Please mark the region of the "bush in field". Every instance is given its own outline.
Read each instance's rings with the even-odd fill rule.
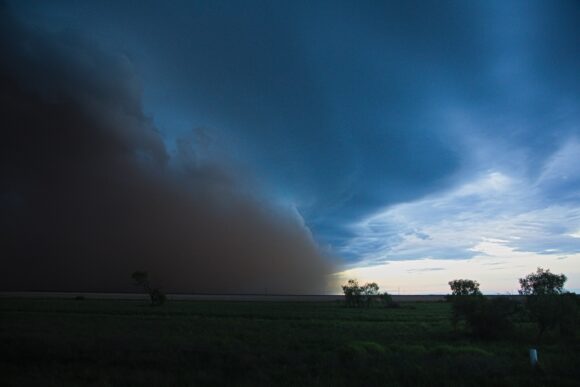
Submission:
[[[526,296],[526,307],[532,321],[536,322],[538,329],[538,340],[548,330],[558,327],[563,335],[571,335],[575,333],[575,327],[578,321],[578,300],[576,294],[564,292],[564,284],[568,278],[563,274],[558,274],[551,273],[549,269],[538,268],[536,272],[530,274],[523,278],[519,279],[520,287],[519,293]]]
[[[375,283],[367,283],[361,286],[359,285],[358,281],[354,279],[350,279],[346,284],[342,286],[343,291],[347,307],[361,307],[363,306],[370,307],[373,301],[378,297],[379,293],[379,286]]]
[[[150,296],[152,306],[159,306],[163,305],[166,301],[166,296],[160,289],[151,287],[148,277],[148,273],[145,271],[135,271],[132,275],[133,280],[135,280],[137,286],[141,286]]]
[[[512,317],[516,314],[518,303],[507,298],[499,297],[490,299],[482,295],[479,289],[479,283],[476,281],[461,279],[448,282],[453,294],[447,296],[447,300],[452,303],[452,324],[456,330],[459,322],[464,321],[474,336],[484,339],[489,339],[497,337],[510,331],[513,327]]]
[[[518,304],[516,301],[503,297],[498,297],[492,299],[481,297],[477,301],[473,312],[466,315],[466,321],[472,332],[477,337],[487,339],[495,338],[507,334],[513,330],[513,323],[512,319],[517,311]]]
[[[481,295],[479,296],[459,296],[452,299],[452,306],[453,312],[452,319],[455,329],[460,321],[464,321],[473,335],[479,338],[486,339],[492,339],[509,333],[513,328],[513,318],[517,311],[519,305],[516,301],[503,297],[499,297],[490,299]]]
[[[156,288],[151,290],[149,294],[150,296],[152,305],[157,306],[163,305],[166,301],[166,295],[160,290]]]
[[[379,299],[381,303],[382,306],[389,308],[396,308],[400,307],[399,303],[393,301],[392,297],[388,292],[384,292],[379,295]]]

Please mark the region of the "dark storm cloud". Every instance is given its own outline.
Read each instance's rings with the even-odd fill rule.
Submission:
[[[0,112],[2,140],[0,144],[0,254],[2,261],[0,287],[5,290],[133,290],[130,275],[135,270],[149,270],[155,282],[168,291],[271,292],[308,292],[324,290],[331,266],[315,245],[300,218],[265,204],[247,193],[244,180],[222,163],[200,159],[191,147],[203,147],[203,133],[180,143],[178,160],[171,164],[163,140],[151,120],[142,111],[140,84],[127,57],[106,53],[89,39],[70,32],[51,32],[17,22],[3,4],[0,8]]]
[[[445,3],[421,3],[422,9],[402,3],[302,2],[271,3],[266,1],[232,2],[223,1],[175,2],[163,7],[157,2],[90,2],[81,4],[64,1],[50,4],[32,2],[33,6],[13,4],[26,14],[40,13],[42,19],[55,25],[99,31],[99,39],[131,53],[148,83],[144,99],[168,141],[181,135],[175,128],[206,126],[218,129],[240,156],[265,181],[272,196],[298,207],[320,243],[342,253],[340,248],[352,235],[346,226],[386,205],[415,199],[449,184],[449,178],[459,166],[460,156],[434,113],[433,100],[445,97],[450,87],[449,74],[471,82],[471,73],[462,67],[481,67],[481,51],[471,45],[478,37],[464,21],[477,14],[477,7],[458,7]]]

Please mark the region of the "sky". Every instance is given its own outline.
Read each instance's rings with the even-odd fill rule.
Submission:
[[[272,236],[260,221],[248,240],[281,239],[280,248],[253,243],[265,257],[248,266],[230,258],[211,266],[206,258],[195,258],[190,269],[211,278],[222,278],[225,271],[263,274],[223,281],[217,289],[248,290],[274,287],[285,275],[262,269],[278,253],[295,272],[280,291],[310,289],[320,276],[331,274],[338,282],[351,277],[374,282],[392,293],[447,293],[447,282],[458,277],[478,280],[484,293],[517,293],[519,279],[540,266],[568,276],[567,288],[580,292],[580,3],[576,1],[169,1],[7,1],[4,7],[19,27],[2,32],[14,54],[1,75],[51,101],[53,90],[78,103],[69,110],[97,113],[102,126],[125,127],[117,112],[131,110],[138,119],[132,134],[123,134],[123,149],[131,148],[133,157],[163,163],[163,177],[145,186],[165,184],[197,197],[215,184],[217,171],[228,176],[227,197],[218,194],[218,202],[242,202],[249,219],[263,217],[285,230]],[[45,177],[43,152],[60,152],[58,144],[72,146],[79,140],[66,134],[51,136],[35,122],[48,150],[26,150],[31,167],[2,169],[3,210],[13,217],[2,226],[21,236],[31,227],[17,209],[32,203],[44,209],[71,187],[57,184],[46,200],[27,199],[41,188],[28,185]],[[42,262],[67,254],[53,246],[26,252],[15,244],[9,248],[15,260],[33,254]],[[50,172],[51,180],[81,179],[70,171],[81,155],[65,152],[57,173]],[[149,235],[159,250],[173,239],[172,231],[166,227]],[[136,188],[119,182],[119,190],[129,190],[119,206],[125,208],[144,186],[139,177]],[[194,213],[228,225],[240,210],[235,204],[222,216]],[[83,186],[93,183],[95,177],[113,172],[122,181],[126,163],[97,171]],[[102,234],[118,218],[104,216],[97,232]],[[147,187],[143,195],[175,200]],[[210,235],[242,232],[242,225]],[[316,273],[303,287],[296,278]],[[25,186],[18,176],[34,170]],[[22,130],[13,124],[4,126],[3,132]],[[20,162],[16,156],[2,161],[13,166]],[[14,279],[26,267],[14,264]],[[197,206],[206,208],[205,199],[194,199]],[[93,203],[90,195],[83,191],[84,203]],[[101,97],[98,109],[89,95]],[[160,215],[153,222],[174,222]],[[87,246],[86,237],[79,237],[78,245]],[[139,223],[132,214],[119,216]],[[3,93],[9,101],[14,89]],[[16,281],[14,288],[30,288]],[[325,291],[337,290],[335,281]],[[54,288],[50,280],[41,288]],[[206,283],[200,289],[216,290]],[[289,253],[287,246],[301,246]],[[101,156],[89,162],[103,163]],[[157,234],[170,234],[157,241]],[[104,206],[112,199],[100,199]]]

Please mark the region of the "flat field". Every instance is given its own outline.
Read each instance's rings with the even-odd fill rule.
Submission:
[[[221,301],[171,301],[163,307],[152,307],[142,300],[0,299],[0,386],[203,386],[207,385],[250,386],[455,386],[580,386],[580,344],[578,339],[561,339],[557,333],[549,333],[538,346],[541,369],[534,370],[530,368],[528,352],[536,332],[533,324],[518,322],[516,331],[503,339],[488,341],[475,340],[461,330],[455,333],[450,323],[450,306],[442,302],[403,303],[399,309],[347,309],[338,302],[243,302]]]

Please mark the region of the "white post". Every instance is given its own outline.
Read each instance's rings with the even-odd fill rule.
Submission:
[[[537,350],[532,348],[532,349],[529,350],[530,358],[530,362],[532,367],[536,367],[538,362],[538,357]]]

